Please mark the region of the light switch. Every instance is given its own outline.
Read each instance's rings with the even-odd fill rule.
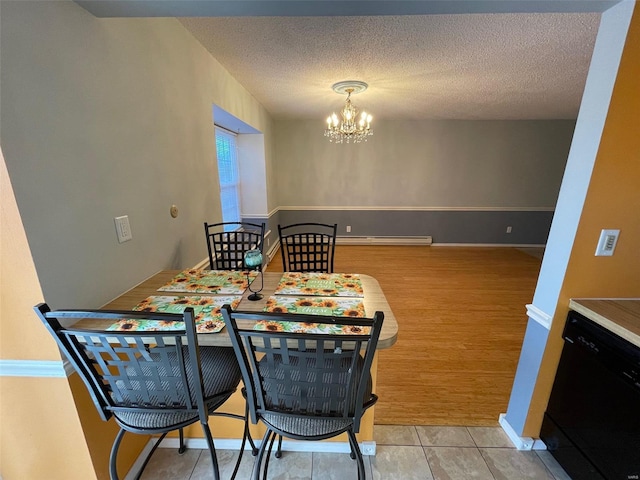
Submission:
[[[130,226],[128,216],[124,215],[126,216],[114,217],[115,222],[116,230],[119,243],[123,243],[132,239],[132,235]]]
[[[614,252],[616,246],[620,231],[619,229],[603,229],[601,232],[596,251],[594,256],[612,256]]]

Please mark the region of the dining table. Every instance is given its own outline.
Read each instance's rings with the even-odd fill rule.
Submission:
[[[178,277],[194,270],[163,270],[153,275],[106,304],[101,308],[113,310],[131,310],[139,308],[140,303],[151,297],[166,295],[181,296],[198,295],[216,297],[210,294],[168,291],[159,291]],[[377,346],[377,351],[392,347],[396,342],[398,334],[398,324],[380,285],[374,277],[364,274],[355,274],[362,288],[360,299],[364,307],[365,316],[370,317],[377,311],[383,312],[384,320]],[[254,279],[250,289],[240,290],[238,297],[239,301],[233,310],[257,312],[265,311],[283,279],[284,272],[271,272],[267,271],[262,272]],[[373,437],[374,407],[367,410],[362,420],[358,440],[363,445],[368,445],[363,450],[364,455],[375,453],[375,442]],[[198,333],[198,342],[200,346],[217,346],[232,347],[231,341],[226,328],[221,328],[217,333]],[[239,439],[242,434],[240,426],[232,423],[227,419],[215,419],[219,425],[222,420],[222,425],[217,427],[216,434],[217,438]],[[228,410],[243,414],[245,402],[239,390],[227,402]],[[83,319],[75,327],[103,329],[107,327],[102,320]],[[371,369],[372,383],[375,392],[377,376],[378,356],[376,352]],[[251,425],[251,431],[255,438],[260,438],[263,432],[261,425]],[[199,430],[188,428],[184,432],[187,438],[201,437]],[[257,290],[262,284],[261,299],[252,301],[247,298]],[[337,437],[335,439],[322,441],[341,441],[348,446],[347,438]],[[321,442],[304,442],[312,445]],[[325,446],[317,451],[327,451]]]
[[[381,311],[384,315],[383,325],[377,346],[378,350],[391,347],[396,343],[398,332],[398,323],[377,280],[369,275],[357,274],[361,281],[364,295],[362,298],[366,315],[372,317],[374,312]],[[108,309],[131,310],[146,298],[159,295],[205,295],[200,293],[179,292],[159,292],[158,289],[165,285],[183,271],[180,270],[165,270],[157,273],[141,283],[122,294],[101,308]],[[266,271],[262,273],[263,279],[262,299],[255,301],[247,300],[251,293],[248,288],[243,292],[241,301],[235,310],[258,312],[264,311],[268,300],[273,295],[283,275],[283,272],[272,272]],[[199,344],[203,346],[232,346],[230,338],[225,328],[217,333],[202,333],[198,335]],[[83,320],[81,326],[85,328],[98,328],[105,327],[94,320]],[[261,280],[258,276],[251,285],[256,291],[255,283],[259,288]]]

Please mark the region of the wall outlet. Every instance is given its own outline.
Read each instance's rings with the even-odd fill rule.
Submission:
[[[116,217],[114,218],[116,230],[117,234],[118,242],[121,243],[128,241],[132,239],[132,235],[130,226],[128,216],[124,216]]]
[[[508,234],[512,233],[512,228],[511,226],[507,226],[506,231],[507,235]]]
[[[351,227],[352,226],[348,225],[346,227],[346,233],[350,233],[351,231]]]
[[[620,230],[616,229],[602,229],[599,240],[596,249],[595,256],[612,256],[614,252],[619,236]]]

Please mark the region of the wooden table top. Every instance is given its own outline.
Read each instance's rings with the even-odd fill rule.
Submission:
[[[364,293],[364,306],[368,316],[373,316],[374,311],[382,311],[385,317],[377,349],[383,349],[391,347],[397,341],[398,325],[392,311],[378,282],[371,276],[360,274]],[[147,297],[155,295],[190,295],[189,293],[177,292],[158,292],[157,290],[171,280],[181,270],[167,270],[159,272],[137,286],[124,293],[102,308],[107,309],[130,310]],[[250,301],[246,299],[251,293],[247,290],[244,294],[237,310],[261,312],[264,308],[267,300],[274,292],[282,276],[281,272],[267,272],[264,275],[263,299],[256,301]],[[203,345],[232,346],[226,328],[218,333],[199,334],[199,342]],[[106,325],[96,325],[97,321],[83,320],[81,326],[85,328],[104,328]],[[259,285],[259,278],[254,281]]]
[[[575,298],[570,300],[569,308],[581,314],[635,345],[640,347],[640,299],[636,298],[620,299]]]

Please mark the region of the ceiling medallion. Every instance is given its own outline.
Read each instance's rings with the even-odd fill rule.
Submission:
[[[340,94],[347,94],[346,103],[340,113],[342,120],[334,113],[326,119],[327,127],[323,135],[329,138],[329,142],[342,143],[359,143],[363,141],[367,141],[367,137],[373,134],[371,127],[372,116],[363,110],[358,120],[358,109],[351,102],[350,96],[364,91],[369,87],[365,82],[357,81],[343,81],[334,84],[332,87],[333,91]]]

